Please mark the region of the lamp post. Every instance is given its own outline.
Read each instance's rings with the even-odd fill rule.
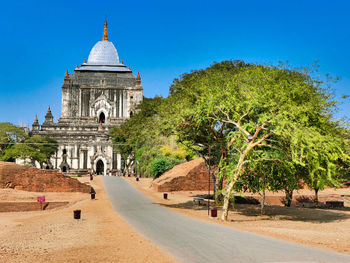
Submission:
[[[208,153],[209,157],[208,162],[209,167],[208,172],[208,217],[209,215],[210,205],[209,201],[210,195],[210,163],[211,155],[210,157],[211,153],[211,148],[212,147],[208,146]]]
[[[209,217],[210,204],[209,200],[210,194],[210,178],[211,174],[210,173],[210,169],[211,149],[210,144],[208,147],[208,156],[209,154],[208,164],[209,168],[208,166],[208,197],[207,195],[208,203],[208,215]],[[201,147],[206,148],[206,146],[200,143],[196,144]],[[203,155],[202,157],[204,158]]]

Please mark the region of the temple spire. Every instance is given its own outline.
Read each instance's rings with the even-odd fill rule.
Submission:
[[[107,20],[105,20],[104,25],[104,29],[102,41],[108,41],[107,25]]]
[[[32,130],[38,131],[40,126],[39,122],[38,121],[37,115],[35,115],[35,119],[32,125]]]
[[[52,115],[50,106],[50,104],[47,112],[45,116],[45,119],[44,124],[49,124],[53,122],[53,115]]]

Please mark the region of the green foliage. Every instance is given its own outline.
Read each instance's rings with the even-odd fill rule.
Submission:
[[[314,189],[322,189],[326,186],[338,186],[344,180],[349,179],[349,162],[350,144],[349,125],[337,121],[332,117],[337,105],[327,84],[327,80],[316,78],[311,69],[294,69],[287,65],[276,66],[247,64],[241,61],[225,61],[221,63],[215,63],[209,68],[192,72],[174,80],[169,92],[170,96],[165,99],[156,98],[142,103],[138,113],[115,135],[124,136],[126,144],[131,147],[127,154],[133,156],[141,170],[150,175],[157,176],[159,172],[169,167],[170,159],[180,160],[192,158],[195,154],[204,158],[207,164],[218,166],[217,173],[211,173],[216,184],[216,190],[223,193],[227,205],[234,191],[247,191],[256,192],[268,190],[284,190],[289,193],[300,187],[301,180]],[[220,185],[224,179],[228,182],[228,187],[220,191]]]
[[[137,165],[136,168],[138,169],[138,173],[144,176],[149,177],[151,176],[151,164],[154,159],[160,157],[161,155],[161,151],[160,153],[159,147],[149,146],[143,146],[140,148],[136,149],[136,161]]]
[[[168,144],[164,144],[160,149],[161,153],[165,156],[173,159],[184,160],[188,160],[186,161],[192,160],[195,156],[193,152],[187,148],[181,145],[175,144],[176,145],[172,147]]]
[[[56,152],[58,146],[56,141],[54,139],[42,137],[37,135],[30,137],[25,133],[23,128],[18,127],[10,123],[0,123],[0,160],[5,161],[15,161],[16,158],[25,159],[30,159],[32,164],[37,160],[41,166],[44,164],[51,166],[50,160],[50,156]]]
[[[180,163],[180,160],[172,158],[166,157],[167,156],[162,156],[155,159],[151,162],[151,175],[153,178],[157,178],[158,177],[166,171],[172,168],[176,165]]]
[[[247,64],[240,61],[228,61],[220,63],[216,63],[209,68],[183,75],[180,79],[175,80],[170,90],[171,95],[163,106],[164,126],[166,132],[176,134],[181,143],[190,147],[205,146],[199,149],[205,155],[204,150],[210,147],[214,152],[211,160],[219,166],[219,175],[228,181],[228,188],[224,192],[227,205],[233,190],[239,188],[253,191],[286,189],[290,190],[298,188],[301,178],[317,187],[337,186],[339,181],[337,174],[347,166],[343,164],[341,170],[339,163],[349,163],[349,153],[344,144],[344,138],[339,131],[342,127],[331,118],[337,104],[323,80],[313,78],[309,69],[296,70],[284,65],[278,67]]]
[[[174,137],[165,135],[161,133],[160,120],[160,112],[164,99],[160,97],[156,97],[152,99],[144,99],[133,116],[121,125],[116,127],[111,130],[110,134],[116,150],[121,153],[122,156],[126,161],[128,158],[127,169],[133,165],[134,165],[138,173],[144,176],[153,176],[151,164],[155,159],[165,156],[170,160],[177,159],[180,161],[193,158],[193,153],[189,152],[179,145]]]
[[[4,153],[4,150],[12,147],[13,143],[18,142],[23,142],[28,136],[24,131],[24,129],[7,122],[3,122],[1,123],[0,124],[0,158],[3,158],[1,157]]]
[[[316,191],[323,190],[326,186],[337,187],[341,184],[346,173],[344,173],[345,168],[350,159],[349,153],[345,143],[344,137],[339,128],[334,127],[334,123],[329,122],[327,126],[327,133],[325,134],[322,126],[326,123],[319,123],[319,127],[308,127],[304,129],[303,133],[295,133],[291,144],[294,161],[308,171],[308,175],[304,178],[309,187]]]
[[[24,159],[30,159],[33,164],[37,160],[42,167],[44,163],[47,165],[52,166],[50,161],[50,157],[56,152],[58,147],[57,143],[54,139],[38,136],[40,135],[36,135],[26,139],[22,144],[15,144],[11,147],[6,149],[2,155],[1,160],[5,161],[9,161],[14,160],[17,158]]]

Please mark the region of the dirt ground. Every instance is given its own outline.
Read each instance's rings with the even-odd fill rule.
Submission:
[[[96,191],[96,200],[90,200],[90,195],[81,193],[37,193],[6,189],[0,189],[0,201],[35,201],[38,195],[45,195],[48,202],[59,201],[70,201],[70,206],[45,211],[0,213],[0,262],[127,262],[175,262],[175,260],[135,231],[115,213],[104,191],[101,181],[98,177],[91,183]],[[163,193],[155,192],[151,186],[151,179],[143,178],[138,182],[133,178],[125,178],[147,195],[159,203],[178,212],[203,220],[226,225],[248,231],[299,243],[333,250],[350,254],[350,189],[342,189],[336,190],[328,189],[320,193],[320,200],[336,200],[340,198],[345,201],[345,208],[337,210],[333,209],[315,209],[295,207],[287,208],[275,205],[266,206],[266,215],[260,215],[259,206],[255,205],[237,204],[235,209],[229,212],[229,223],[219,220],[221,213],[219,208],[218,218],[208,217],[206,205],[193,205],[193,197],[203,195],[207,192],[191,191],[169,192],[167,201],[163,199]],[[267,203],[274,204],[282,197],[281,193],[267,193]],[[73,212],[76,208],[82,210],[82,220],[73,220]],[[301,190],[297,194],[304,198],[312,194],[309,190]],[[88,178],[81,178],[82,181],[88,181]]]
[[[266,206],[265,215],[260,215],[260,205],[236,204],[235,209],[230,211],[228,222],[224,222],[219,219],[221,215],[221,209],[218,207],[218,217],[214,218],[208,217],[208,210],[206,204],[198,205],[193,203],[193,197],[206,194],[208,192],[190,191],[168,192],[168,200],[163,200],[163,193],[155,192],[151,186],[152,179],[142,178],[137,182],[131,177],[126,179],[151,198],[157,202],[180,213],[200,219],[225,225],[247,231],[265,235],[285,240],[332,250],[344,253],[350,254],[350,189],[327,189],[319,193],[320,197],[320,201],[331,200],[343,200],[345,207],[340,209],[325,209],[305,208],[293,206],[288,208],[283,206],[274,204],[280,203],[280,199],[283,198],[283,193],[267,193],[266,201],[270,205]],[[312,196],[313,192],[304,189],[293,194],[298,197],[303,198]]]
[[[44,194],[47,201],[69,201],[70,205],[63,208],[44,211],[0,213],[0,262],[129,262],[176,262],[172,257],[161,250],[135,231],[115,213],[103,189],[101,180],[97,177],[92,183],[96,193],[96,200],[90,200],[90,195],[81,193],[36,193],[12,190],[0,190],[0,201],[31,201],[36,200],[36,196]],[[78,220],[73,218],[73,212],[76,208],[81,210],[82,219]]]

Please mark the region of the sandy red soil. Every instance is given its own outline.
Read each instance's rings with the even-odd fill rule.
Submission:
[[[12,212],[0,213],[0,262],[102,262],[175,262],[174,259],[135,231],[123,220],[117,214],[113,209],[104,191],[100,178],[95,178],[93,185],[97,193],[96,200],[90,200],[90,195],[81,193],[45,193],[47,201],[69,201],[70,205],[63,208],[44,211],[26,212]],[[12,200],[21,201],[31,201],[36,200],[37,193],[14,190],[0,190],[0,201]],[[82,220],[77,220],[72,217],[74,209],[80,209],[82,213]]]
[[[175,262],[174,259],[131,228],[125,221],[121,219],[113,209],[104,191],[100,178],[95,178],[93,185],[97,193],[96,200],[90,200],[90,195],[81,193],[37,193],[6,189],[0,190],[0,201],[34,201],[38,195],[44,194],[47,201],[70,201],[68,206],[47,211],[0,213],[0,262]],[[193,197],[207,192],[190,191],[168,192],[168,200],[163,200],[163,193],[155,192],[150,186],[152,179],[141,178],[139,182],[132,178],[125,178],[131,183],[155,201],[177,212],[200,219],[282,239],[350,254],[350,189],[344,189],[335,190],[329,189],[320,193],[321,200],[334,199],[343,196],[346,208],[340,210],[328,209],[315,209],[294,207],[288,208],[273,205],[267,206],[265,215],[259,215],[259,206],[237,204],[235,209],[230,211],[229,222],[224,222],[207,216],[207,205],[193,205]],[[75,209],[82,209],[82,220],[73,220],[73,213]],[[267,193],[271,203],[281,198],[282,194]],[[297,193],[301,196],[307,196],[313,193],[307,190],[303,190]],[[82,181],[89,181],[86,177]],[[218,217],[222,213],[218,210]]]

